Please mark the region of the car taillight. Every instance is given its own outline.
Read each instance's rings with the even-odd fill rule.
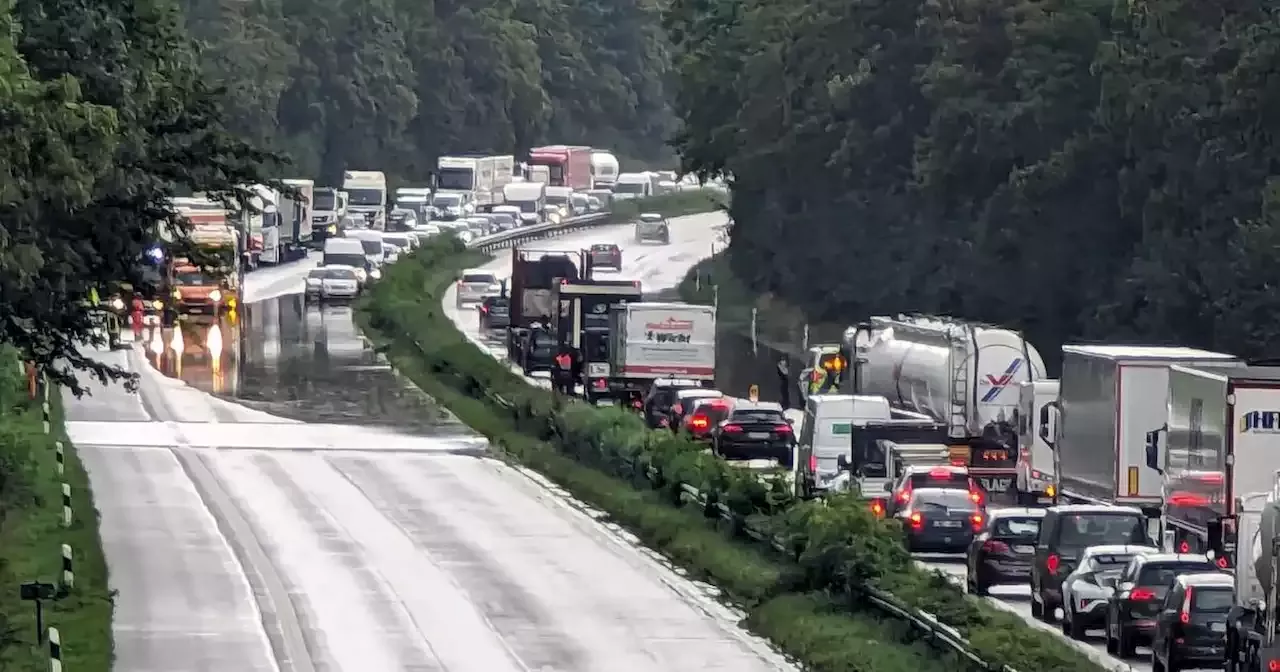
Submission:
[[[975,531],[979,530],[982,528],[984,521],[983,515],[979,513],[971,514],[970,521],[972,526]]]
[[[990,553],[1006,553],[1010,551],[1009,545],[1002,541],[993,539],[990,539],[983,543],[983,551]]]
[[[976,504],[981,504],[983,500],[983,496],[981,492],[975,490],[971,490],[969,494],[969,498]]]
[[[788,424],[783,424],[775,427],[775,431],[779,434],[792,434],[792,427]]]
[[[643,402],[639,400],[632,400],[632,407],[637,410],[641,409],[643,405]],[[665,427],[666,420],[664,418],[663,422]]]
[[[945,480],[950,478],[953,472],[947,469],[939,468],[930,470],[929,475],[931,479],[938,480]]]
[[[1183,624],[1190,624],[1190,611],[1193,598],[1193,587],[1187,587],[1184,599],[1179,614],[1179,621]]]
[[[874,516],[881,519],[884,516],[885,510],[883,501],[878,499],[873,499],[870,503],[870,509]]]
[[[911,526],[915,529],[920,529],[923,525],[923,518],[921,513],[917,512],[910,513],[909,519]]]
[[[809,469],[811,474],[816,474],[818,469],[818,459],[815,453],[811,453],[809,457]]]
[[[594,389],[601,390],[607,389],[608,383],[607,379],[598,379],[593,382]]]
[[[482,304],[480,308],[481,312],[484,313],[488,313],[489,311],[489,307],[485,305]]]
[[[707,417],[699,415],[695,415],[690,418],[688,422],[690,429],[697,431],[704,431],[708,429],[710,424]]]
[[[912,492],[910,488],[908,488],[901,491],[897,494],[897,498],[900,503],[905,504],[910,500]]]
[[[1046,568],[1050,575],[1057,575],[1061,563],[1059,556],[1055,554],[1050,554],[1046,559]]]
[[[729,433],[740,433],[744,430],[740,425],[734,424],[727,424],[722,428],[724,432]]]
[[[1142,602],[1153,600],[1156,597],[1154,592],[1145,588],[1134,588],[1129,595],[1129,601]]]
[[[1268,672],[1280,672],[1280,660],[1273,659],[1269,660],[1267,666]]]

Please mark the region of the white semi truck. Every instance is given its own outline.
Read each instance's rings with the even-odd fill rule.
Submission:
[[[1015,331],[939,317],[901,316],[896,318],[873,317],[868,323],[847,329],[842,346],[854,363],[852,379],[854,394],[884,396],[894,408],[925,414],[946,425],[953,463],[965,465],[991,494],[1013,491],[1019,454],[1015,415],[1019,407],[1018,384],[1046,379],[1044,363],[1035,348]]]
[[[503,188],[512,182],[515,161],[513,155],[482,155],[440,156],[437,163],[436,188],[438,193],[458,192],[468,194],[467,200],[477,206],[491,206],[503,203]]]
[[[384,230],[386,221],[388,196],[387,180],[384,173],[380,171],[349,170],[344,173],[343,190],[348,195],[348,213],[364,222],[370,229]]]
[[[1165,425],[1170,366],[1181,364],[1229,364],[1240,361],[1231,355],[1181,347],[1115,345],[1064,345],[1059,399],[1046,407],[1040,415],[1040,434],[1055,451],[1056,501],[1136,506],[1152,519],[1160,518],[1163,499],[1162,475],[1147,463],[1148,434]]]
[[[1027,506],[1052,503],[1056,490],[1054,478],[1054,454],[1049,442],[1039,433],[1039,421],[1042,411],[1058,399],[1060,391],[1059,380],[1047,380],[1025,381],[1018,384],[1018,407],[1016,411],[1015,422],[1018,433],[1018,455],[1014,488],[1017,504]]]

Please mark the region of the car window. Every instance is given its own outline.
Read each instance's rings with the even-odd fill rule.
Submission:
[[[314,278],[324,278],[330,269],[323,268],[319,268],[309,272],[307,277]]]
[[[1233,589],[1223,587],[1192,587],[1192,610],[1198,612],[1225,613],[1233,607],[1235,602]]]
[[[491,274],[465,274],[462,279],[462,282],[467,283],[480,283],[495,284],[496,280],[495,276]]]
[[[964,511],[977,511],[977,506],[970,497],[967,491],[935,489],[918,491],[913,495],[910,509],[924,511],[948,509],[953,510],[958,509]]]
[[[382,254],[382,244],[381,240],[364,240],[360,240],[364,254]]]
[[[342,268],[329,268],[326,277],[333,279],[352,280],[356,280],[357,277],[353,270]]]
[[[1188,573],[1209,572],[1218,571],[1212,563],[1178,562],[1151,562],[1144,565],[1139,571],[1136,584],[1147,586],[1167,586],[1179,575]]]
[[[915,472],[910,475],[911,487],[916,488],[933,487],[931,488],[950,487],[969,489],[969,478],[966,473],[945,469],[938,469],[929,471]]]
[[[991,531],[994,536],[1005,537],[1012,537],[1031,540],[1037,538],[1042,520],[1040,517],[1026,516],[1009,516],[994,519],[991,524]]]
[[[1093,571],[1111,573],[1118,575],[1128,564],[1134,556],[1130,554],[1106,554],[1106,555],[1094,555],[1091,560]]]
[[[1103,513],[1069,513],[1063,515],[1059,525],[1057,545],[1063,548],[1087,548],[1093,546],[1130,544],[1147,545],[1145,523],[1141,516]]]
[[[757,423],[785,423],[785,417],[781,412],[765,409],[750,409],[746,410],[738,410],[733,412],[730,419],[734,421]]]

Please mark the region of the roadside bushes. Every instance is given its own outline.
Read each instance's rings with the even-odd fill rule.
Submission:
[[[565,401],[528,383],[461,336],[441,310],[441,297],[460,271],[480,261],[453,239],[433,241],[391,269],[361,307],[361,314],[402,372],[525,464],[552,477],[586,501],[599,506],[672,557],[704,575],[752,609],[747,620],[816,670],[894,670],[898,664],[880,661],[881,667],[867,665],[877,650],[866,643],[852,648],[847,637],[827,637],[807,627],[862,627],[869,613],[864,588],[873,587],[891,593],[906,607],[931,613],[963,634],[983,660],[1025,672],[1084,672],[1101,669],[1077,650],[964,593],[941,576],[918,570],[905,550],[896,523],[875,519],[863,502],[849,495],[818,501],[797,501],[784,475],[767,477],[727,464],[667,430],[649,431],[635,413]],[[701,510],[689,506],[686,484],[707,495]],[[780,542],[782,553],[753,540],[762,536]],[[969,662],[956,660],[954,669],[969,669]],[[784,604],[790,621],[777,617]]]

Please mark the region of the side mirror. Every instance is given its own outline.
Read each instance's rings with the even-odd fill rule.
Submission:
[[[847,471],[850,467],[848,457],[844,454],[840,454],[837,458],[837,463],[839,471]]]
[[[789,425],[794,426],[796,421],[792,418],[786,418],[786,421]],[[844,457],[843,453],[840,457],[840,458],[844,459]]]
[[[888,493],[892,493],[893,489],[893,484],[891,483],[887,483],[883,486],[883,490]]]

